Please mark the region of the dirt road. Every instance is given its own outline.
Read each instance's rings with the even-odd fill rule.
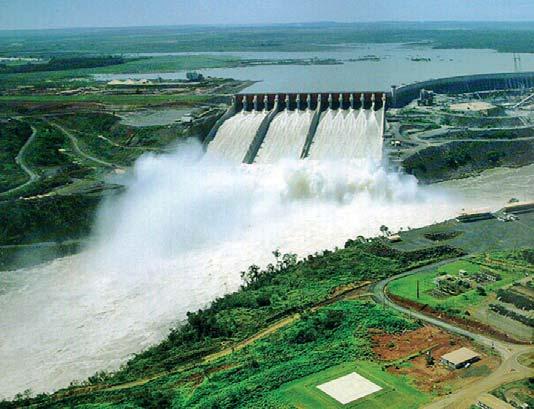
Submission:
[[[490,375],[440,400],[425,406],[426,409],[442,409],[446,408],[467,409],[476,402],[477,398],[483,393],[489,392],[501,385],[529,377],[534,376],[534,370],[524,366],[519,362],[518,357],[534,350],[534,345],[518,345],[505,342],[472,332],[418,312],[406,308],[396,304],[385,293],[386,286],[393,280],[425,270],[431,267],[436,267],[443,264],[449,263],[453,260],[444,261],[431,266],[427,266],[388,278],[379,282],[372,287],[373,297],[376,302],[383,304],[416,318],[453,333],[467,337],[480,344],[495,350],[501,356],[501,365]]]

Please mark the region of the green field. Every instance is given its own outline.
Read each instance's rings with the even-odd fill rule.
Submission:
[[[488,48],[509,52],[534,52],[533,42],[534,27],[531,22],[497,23],[456,22],[398,23],[391,22],[359,23],[320,23],[253,26],[194,26],[115,28],[97,29],[4,31],[0,33],[0,55],[45,56],[55,55],[104,54],[224,51],[311,51],[322,50],[325,46],[342,45],[357,43],[425,43],[438,48]]]
[[[486,300],[486,296],[480,294],[475,287],[461,294],[437,298],[430,292],[436,288],[434,281],[436,277],[444,274],[448,274],[454,276],[458,276],[459,270],[464,270],[469,274],[478,273],[482,267],[480,263],[484,262],[483,257],[478,256],[468,260],[459,260],[433,270],[419,274],[411,275],[393,281],[388,285],[387,289],[390,294],[430,306],[435,309],[446,310],[453,312],[465,311],[471,308],[475,308]],[[488,294],[511,284],[515,281],[524,277],[524,272],[519,269],[513,269],[492,265],[491,268],[500,274],[502,278],[500,281],[485,284],[484,289]],[[417,284],[419,281],[419,298],[417,298]],[[499,256],[498,252],[495,256]]]
[[[345,363],[314,374],[290,383],[282,387],[279,392],[283,398],[296,407],[306,409],[339,409],[343,408],[352,409],[379,409],[383,408],[398,409],[406,409],[417,408],[429,401],[429,397],[410,385],[408,379],[392,375],[382,369],[381,365],[371,362],[357,361],[350,363]],[[382,390],[345,405],[341,404],[334,399],[317,388],[317,386],[345,375],[355,372],[383,388]]]
[[[58,87],[63,88],[74,88],[78,86],[96,85],[93,74],[125,74],[160,73],[202,69],[207,68],[236,67],[241,63],[241,59],[231,56],[189,55],[175,55],[173,56],[157,56],[125,59],[124,63],[99,67],[71,69],[67,68],[60,70],[17,73],[0,73],[0,89],[13,88],[17,86],[26,86],[31,85],[42,88]]]
[[[7,103],[11,102],[24,103],[82,103],[99,103],[115,105],[132,105],[147,106],[168,103],[179,103],[183,105],[193,105],[209,101],[213,97],[206,95],[174,95],[171,94],[167,95],[73,95],[69,96],[49,95],[28,95],[6,96],[0,96],[0,103]]]

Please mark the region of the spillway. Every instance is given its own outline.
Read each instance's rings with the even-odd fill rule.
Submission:
[[[233,97],[233,102],[221,119],[214,127],[206,139],[208,157],[217,157],[236,162],[264,164],[277,162],[285,158],[289,159],[334,160],[369,159],[376,162],[382,159],[384,120],[386,105],[386,94],[374,92],[352,92],[346,93],[252,94],[237,95]]]
[[[383,112],[363,109],[357,110],[351,109],[347,110],[337,109],[338,110],[329,109],[324,113],[316,131],[314,139],[309,152],[309,158],[317,160],[350,159],[356,159],[365,158],[377,161],[381,160],[382,154],[382,142],[381,119]]]
[[[234,162],[242,162],[261,124],[269,112],[263,111],[242,111],[225,121],[218,130],[215,139],[208,145],[207,152],[208,157],[226,160]]]
[[[285,158],[294,159],[299,159],[308,134],[314,113],[312,110],[300,111],[290,111],[286,109],[275,116],[270,125],[262,145],[256,157],[255,163],[275,163],[280,160]]]

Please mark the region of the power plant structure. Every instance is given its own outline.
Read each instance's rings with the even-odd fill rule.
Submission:
[[[356,159],[363,158],[377,160],[381,160],[387,100],[386,94],[382,92],[335,92],[330,93],[280,93],[258,94],[238,94],[234,96],[230,107],[214,126],[205,141],[207,155],[236,162],[249,163],[273,163],[282,159],[303,159],[307,158],[320,160],[339,159]]]
[[[362,159],[381,160],[386,108],[402,108],[420,96],[421,92],[431,94],[463,93],[496,90],[523,90],[534,88],[534,72],[519,72],[460,76],[424,81],[392,88],[390,92],[339,92],[317,93],[246,93],[234,95],[230,106],[226,112],[216,123],[204,142],[208,157],[217,157],[239,163],[273,163],[282,159],[312,159],[319,160]]]

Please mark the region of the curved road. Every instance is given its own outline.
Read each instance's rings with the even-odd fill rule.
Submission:
[[[385,293],[385,288],[391,281],[451,262],[451,259],[441,262],[426,266],[388,278],[377,283],[372,286],[373,297],[377,303],[383,304],[452,333],[467,337],[478,343],[495,350],[501,356],[501,365],[493,372],[479,381],[426,406],[427,409],[441,409],[446,408],[467,409],[476,402],[477,398],[483,393],[489,392],[501,385],[529,377],[534,376],[534,370],[520,364],[518,360],[519,356],[529,351],[533,351],[534,347],[530,345],[518,345],[505,342],[472,332],[440,320],[395,304]]]
[[[105,161],[90,155],[81,150],[78,143],[78,140],[74,134],[60,125],[56,123],[46,121],[51,125],[61,131],[64,135],[68,137],[71,142],[76,153],[80,156],[86,159],[97,163],[104,166],[112,168],[120,168],[116,165]]]
[[[28,185],[39,179],[39,175],[34,172],[28,165],[25,160],[25,154],[28,147],[33,141],[37,133],[37,129],[31,124],[32,133],[20,150],[15,158],[15,161],[20,168],[29,176],[29,180],[22,184],[14,188],[7,191],[1,193],[0,197],[5,197],[23,189]]]

